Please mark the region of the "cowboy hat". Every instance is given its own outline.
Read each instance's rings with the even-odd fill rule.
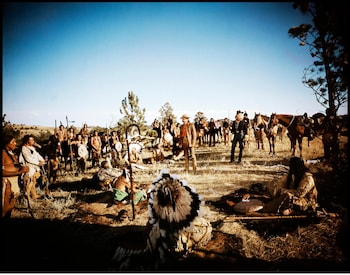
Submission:
[[[187,114],[183,114],[181,117],[181,119],[185,118],[189,119],[189,116]]]

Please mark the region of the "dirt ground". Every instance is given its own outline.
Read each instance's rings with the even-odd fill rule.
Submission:
[[[314,174],[319,194],[320,211],[322,216],[302,219],[246,220],[233,219],[237,217],[229,206],[223,202],[239,188],[246,188],[255,183],[270,185],[287,172],[290,155],[290,144],[287,138],[276,142],[276,156],[269,155],[266,141],[265,150],[258,150],[253,140],[244,150],[242,164],[229,164],[230,146],[219,143],[214,147],[205,146],[197,148],[198,175],[184,174],[184,164],[183,160],[154,164],[146,164],[147,169],[133,171],[134,183],[139,187],[147,190],[161,169],[168,169],[171,174],[176,174],[194,188],[205,203],[208,218],[213,228],[212,240],[203,248],[198,249],[164,268],[164,271],[186,271],[190,272],[203,271],[216,272],[220,271],[263,272],[324,271],[328,272],[349,271],[347,207],[348,190],[346,184],[348,180],[347,147],[347,137],[342,137],[342,147],[345,157],[339,174],[335,175],[329,165],[322,161],[323,152],[321,139],[315,138],[308,147],[304,139],[304,160],[313,160],[308,166]],[[10,221],[2,224],[2,246],[6,252],[1,261],[1,270],[7,272],[108,272],[117,270],[111,259],[120,240],[132,242],[136,245],[142,245],[142,235],[148,219],[147,201],[139,203],[133,210],[130,204],[114,204],[110,192],[101,190],[93,178],[99,168],[89,168],[85,174],[77,176],[71,171],[62,171],[58,183],[50,185],[53,200],[44,199],[44,190],[37,188],[42,197],[35,201],[30,201],[30,208],[26,199],[22,197],[17,201]],[[144,157],[150,153],[145,150]]]

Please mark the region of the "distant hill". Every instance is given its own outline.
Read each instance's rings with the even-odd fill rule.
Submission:
[[[54,132],[54,127],[43,126],[31,125],[18,124],[14,124],[12,125],[15,130],[20,130],[20,135],[21,139],[24,135],[30,134],[36,136],[40,135],[40,132],[46,132],[48,131],[53,134]]]

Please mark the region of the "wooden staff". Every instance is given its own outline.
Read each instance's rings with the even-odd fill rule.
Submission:
[[[132,124],[128,126],[126,130],[126,139],[128,156],[130,175],[130,185],[131,187],[130,196],[132,207],[132,220],[134,220],[135,216],[134,195],[133,179],[132,172],[132,165],[130,159],[129,141],[128,138],[128,129],[133,126],[137,127],[139,135],[140,135],[140,129],[138,125],[136,124]]]

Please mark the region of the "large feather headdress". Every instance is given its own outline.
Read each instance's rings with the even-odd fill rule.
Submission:
[[[183,239],[191,240],[198,245],[205,244],[211,237],[211,226],[209,222],[202,218],[201,206],[203,203],[201,199],[194,189],[189,186],[186,180],[182,180],[176,175],[171,175],[167,169],[163,169],[160,173],[157,178],[153,180],[152,184],[148,192],[149,194],[148,210],[149,218],[148,222],[149,228],[146,247],[141,251],[128,251],[118,248],[114,256],[114,262],[129,262],[132,254],[138,258],[148,259],[152,258],[156,262],[150,263],[152,267],[148,267],[143,266],[141,270],[155,269],[166,262],[169,257],[171,258],[179,252],[182,254],[187,252],[188,245],[183,245]],[[201,234],[198,226],[205,227],[205,232]],[[196,240],[199,233],[201,241]],[[123,257],[121,251],[126,251]],[[131,266],[135,268],[135,262]]]
[[[181,180],[175,175],[170,175],[167,170],[162,170],[157,178],[153,182],[149,192],[149,202],[148,206],[149,214],[149,223],[152,224],[159,221],[161,228],[165,227],[173,232],[180,230],[190,225],[194,218],[198,216],[198,211],[200,210],[201,200],[195,190],[189,187],[186,180]]]

